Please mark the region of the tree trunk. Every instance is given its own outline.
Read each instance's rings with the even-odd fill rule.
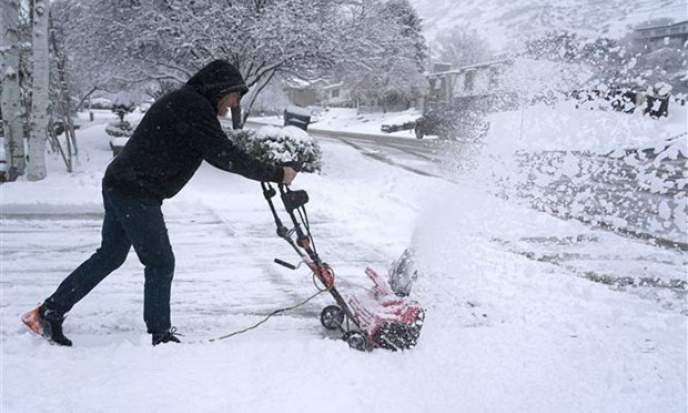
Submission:
[[[49,2],[45,0],[35,0],[34,7],[32,34],[33,77],[32,90],[31,125],[30,135],[28,143],[28,164],[27,177],[29,181],[36,181],[44,179],[47,175],[47,171],[45,161],[46,143],[48,131],[50,108],[49,86],[50,82],[49,33]]]
[[[66,67],[67,63],[67,58],[61,46],[59,45],[53,29],[52,14],[50,15],[50,36],[53,52],[55,56],[59,82],[58,93],[58,100],[64,115],[65,133],[67,153],[63,155],[69,173],[73,172],[73,156],[78,156],[78,148],[74,131],[74,124],[72,118],[71,96],[69,92]]]
[[[24,133],[22,125],[22,106],[21,102],[19,69],[20,65],[20,50],[18,26],[19,22],[19,0],[8,0],[2,8],[0,39],[0,82],[2,86],[2,93],[0,97],[0,110],[2,114],[2,124],[5,140],[5,157],[7,168],[6,179],[13,180],[18,176],[23,175],[26,168],[24,142]]]

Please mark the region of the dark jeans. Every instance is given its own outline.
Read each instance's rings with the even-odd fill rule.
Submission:
[[[104,186],[103,191],[103,200],[105,213],[102,230],[102,243],[95,253],[68,276],[60,285],[53,295],[46,300],[45,306],[65,314],[107,276],[123,264],[132,245],[140,261],[145,267],[144,304],[144,319],[149,333],[163,333],[171,327],[170,316],[170,295],[175,261],[161,209],[161,201],[129,195]]]

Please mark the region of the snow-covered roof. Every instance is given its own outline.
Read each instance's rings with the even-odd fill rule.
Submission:
[[[458,68],[440,72],[430,74],[429,77],[432,78],[462,74],[469,71],[491,67],[506,65],[512,63],[513,59],[503,59],[497,60],[483,62]]]
[[[459,77],[469,72],[493,68],[498,68],[500,72],[495,90],[504,90],[526,92],[549,90],[569,90],[585,83],[592,76],[592,72],[586,66],[578,64],[521,58],[513,58],[484,62],[430,75],[430,79],[436,79],[446,77]]]
[[[322,89],[322,90],[335,88],[343,86],[343,82],[330,79],[319,78],[311,80],[299,79],[291,79],[286,81],[287,88],[294,89],[302,90],[309,89]]]
[[[682,25],[688,24],[688,20],[684,20],[678,22],[664,25],[652,26],[644,27],[635,29],[633,30],[637,32],[641,32],[659,29],[667,29],[675,27],[678,27]]]

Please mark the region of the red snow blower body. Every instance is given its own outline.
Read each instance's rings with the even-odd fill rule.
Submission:
[[[333,297],[335,303],[327,306],[321,311],[320,322],[326,329],[340,332],[344,341],[352,348],[363,351],[370,351],[375,348],[385,348],[393,351],[407,349],[416,345],[423,325],[425,312],[419,304],[408,297],[411,285],[415,279],[416,274],[408,275],[406,269],[407,251],[389,272],[389,282],[372,269],[366,268],[365,272],[374,285],[370,289],[345,297],[340,294],[335,285],[335,277],[333,269],[321,260],[316,251],[309,227],[306,211],[304,206],[308,201],[308,194],[302,190],[293,191],[284,185],[278,185],[280,196],[293,224],[292,230],[285,227],[279,217],[272,200],[278,192],[268,183],[262,183],[263,192],[272,212],[277,228],[277,235],[288,242],[329,294]],[[297,269],[294,265],[275,258],[275,262],[290,269]]]

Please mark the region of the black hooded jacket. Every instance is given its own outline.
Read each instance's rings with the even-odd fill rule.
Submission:
[[[239,174],[247,178],[258,181],[282,182],[284,169],[276,165],[259,162],[234,146],[222,130],[217,115],[217,105],[223,96],[236,90],[244,95],[248,90],[239,71],[226,61],[216,60],[204,67],[181,88],[166,95],[151,106],[120,154],[113,159],[105,172],[104,185],[129,194],[162,200],[176,195],[191,178],[203,160],[220,169]]]

